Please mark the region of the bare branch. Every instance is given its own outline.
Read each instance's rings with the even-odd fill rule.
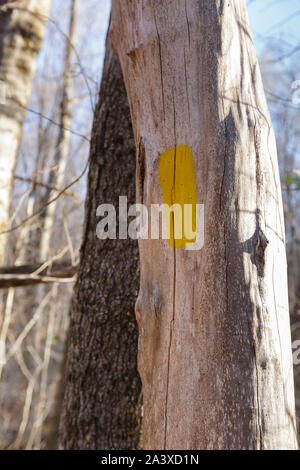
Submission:
[[[62,190],[57,188],[46,184],[46,183],[40,181],[36,181],[35,179],[30,178],[22,177],[18,175],[14,175],[14,178],[20,181],[31,183],[35,186],[40,186],[52,191],[54,190],[55,191],[59,192]],[[76,197],[76,195],[73,191],[67,190],[63,192],[65,193],[64,194],[69,196]]]
[[[71,187],[75,184],[83,177],[87,170],[89,166],[89,160],[88,160],[83,170],[77,178],[70,183],[53,198],[45,204],[30,216],[24,219],[23,220],[23,221],[16,225],[5,231],[0,232],[0,236],[5,234],[10,233],[15,231],[21,227],[29,221],[35,218],[44,211],[46,207],[47,207],[54,202],[58,200],[61,195],[63,194]]]
[[[0,268],[0,289],[4,289],[11,288],[38,285],[36,284],[56,283],[54,282],[63,283],[69,283],[74,282],[78,267],[76,266],[71,266],[65,263],[53,263],[53,264],[50,270],[45,269],[37,275],[35,273],[41,268],[42,264],[16,266]]]

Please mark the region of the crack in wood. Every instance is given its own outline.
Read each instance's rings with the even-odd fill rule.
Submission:
[[[165,407],[165,421],[164,444],[164,450],[166,450],[167,446],[168,417],[168,403],[169,387],[170,371],[171,351],[173,335],[173,326],[175,321],[176,305],[176,255],[175,232],[175,223],[174,212],[172,213],[173,221],[173,228],[174,226],[173,235],[173,255],[174,263],[173,286],[173,297],[172,318],[170,324],[170,330],[168,351],[167,374],[166,396]],[[174,148],[175,152],[174,159],[174,167],[173,182],[174,190],[175,192],[176,172],[176,165],[177,147],[176,124],[176,111],[174,93],[173,91],[174,120]]]
[[[154,18],[157,36],[158,37],[158,41],[159,57],[160,63],[161,83],[162,98],[163,110],[163,114],[165,118],[165,106],[164,87],[163,69],[162,56],[162,50],[160,33],[159,33],[156,15],[155,8],[153,8],[154,12]]]

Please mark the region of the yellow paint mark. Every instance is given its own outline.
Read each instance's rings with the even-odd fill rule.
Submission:
[[[180,248],[185,248],[188,242],[190,244],[196,241],[197,224],[196,215],[197,195],[193,152],[191,148],[185,145],[181,145],[167,150],[161,155],[159,164],[160,182],[162,190],[164,204],[171,208],[174,204],[178,205],[173,212],[166,209],[164,212],[168,242],[171,247]]]

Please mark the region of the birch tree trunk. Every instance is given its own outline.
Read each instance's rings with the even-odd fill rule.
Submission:
[[[196,0],[156,0],[145,2],[134,0],[113,0],[110,39],[121,61],[130,104],[136,144],[139,149],[138,162],[142,162],[138,171],[139,198],[149,209],[151,204],[161,204],[169,188],[171,202],[177,201],[180,191],[188,192],[195,182],[198,204],[204,204],[205,226],[205,243],[201,250],[178,249],[175,240],[140,240],[141,284],[136,311],[140,331],[139,350],[139,366],[143,387],[143,449],[293,449],[297,447],[290,329],[287,293],[285,241],[281,192],[275,141],[251,34],[244,0],[200,2]],[[195,168],[186,169],[192,151]],[[166,172],[160,173],[165,164]]]
[[[60,436],[63,449],[120,450],[137,448],[140,434],[140,381],[137,369],[137,328],[134,312],[134,307],[138,290],[138,249],[137,242],[132,240],[99,240],[96,235],[97,218],[96,213],[97,206],[104,203],[113,204],[117,209],[120,195],[128,197],[128,205],[135,203],[135,149],[128,103],[120,66],[116,55],[108,45],[106,54],[99,100],[95,113],[91,147],[84,235],[81,251],[81,261],[71,309],[71,321],[67,349],[63,407],[60,423]]]
[[[21,130],[26,108],[30,95],[33,78],[36,68],[37,55],[41,45],[45,30],[45,20],[50,11],[51,0],[25,0],[19,1],[17,7],[10,7],[11,2],[7,0],[0,0],[0,92],[1,96],[0,109],[0,232],[6,231],[9,215],[9,210],[13,181],[13,176],[17,159],[18,147],[21,135]],[[7,236],[0,235],[0,264],[3,263]]]

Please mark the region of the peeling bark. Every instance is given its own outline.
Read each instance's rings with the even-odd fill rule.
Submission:
[[[172,148],[175,154],[174,180],[179,177],[176,173],[179,146],[185,145],[193,150],[198,202],[205,205],[205,244],[200,252],[171,248],[167,240],[140,240],[141,284],[136,310],[140,333],[139,348],[139,366],[143,387],[143,449],[297,449],[291,342],[287,292],[284,224],[280,183],[275,141],[247,16],[245,1],[225,2],[221,0],[206,2],[178,0],[140,2],[136,0],[113,0],[110,39],[120,58],[129,99],[136,144],[143,141],[145,156],[145,180],[141,197],[147,206],[163,203],[159,171],[160,156]]]

